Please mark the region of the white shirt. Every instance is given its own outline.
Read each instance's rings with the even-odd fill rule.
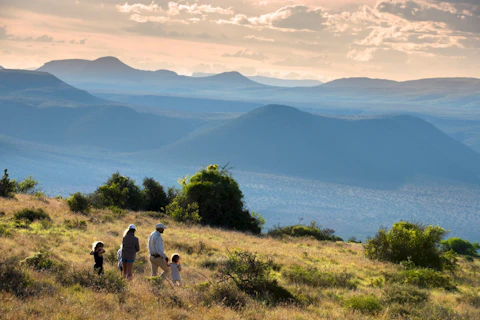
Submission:
[[[117,252],[118,267],[122,267],[122,247],[120,247],[120,248]]]
[[[164,258],[168,257],[165,255],[164,250],[164,246],[162,237],[160,233],[156,230],[156,231],[152,232],[149,237],[148,240],[148,249],[150,254],[158,254]]]
[[[181,272],[181,265],[179,264],[174,263],[170,263],[170,267],[171,275],[172,280],[180,280],[181,282],[180,270]]]

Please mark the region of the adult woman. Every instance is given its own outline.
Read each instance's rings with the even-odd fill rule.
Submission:
[[[135,261],[136,253],[140,250],[138,238],[134,235],[136,230],[136,226],[134,224],[130,224],[126,230],[125,230],[122,242],[122,255],[123,275],[127,280],[131,280],[132,276],[133,262]]]

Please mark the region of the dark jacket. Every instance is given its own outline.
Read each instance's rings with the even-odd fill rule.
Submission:
[[[139,241],[137,237],[136,238],[133,232],[129,232],[123,237],[122,244],[122,259],[131,260],[135,260],[136,254],[140,249],[139,245]]]

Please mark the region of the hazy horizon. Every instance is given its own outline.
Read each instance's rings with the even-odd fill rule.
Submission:
[[[85,59],[92,60],[105,56],[115,56],[132,67],[144,70],[168,69],[184,75],[190,75],[195,72],[218,73],[235,70],[247,76],[257,75],[290,79],[312,79],[324,81],[348,77],[364,77],[390,79],[399,81],[423,78],[450,77],[480,77],[480,4],[475,0],[350,0],[327,1],[313,0],[295,1],[277,0],[273,1],[207,0],[196,1],[106,0],[51,1],[0,0],[0,65],[6,68],[38,68],[48,61],[66,59]]]

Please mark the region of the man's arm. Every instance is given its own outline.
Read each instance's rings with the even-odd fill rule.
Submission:
[[[155,240],[155,245],[157,253],[164,258],[167,258],[166,253],[165,255],[164,249],[163,240],[161,236],[158,236]]]

